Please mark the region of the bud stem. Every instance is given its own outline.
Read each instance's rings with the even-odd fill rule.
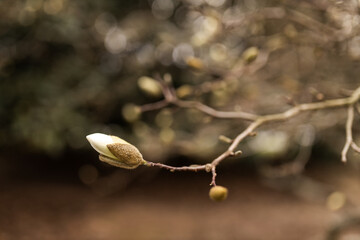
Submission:
[[[157,167],[169,170],[170,171],[194,171],[194,172],[202,170],[206,170],[206,169],[205,165],[198,165],[186,166],[178,167],[170,166],[165,164],[152,162],[148,161],[142,165],[144,165],[150,167]]]

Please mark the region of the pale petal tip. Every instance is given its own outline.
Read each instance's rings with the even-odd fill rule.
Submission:
[[[108,150],[107,145],[108,144],[112,144],[113,142],[113,140],[110,135],[99,133],[94,133],[86,136],[87,139],[91,145],[95,150],[101,154],[102,154],[111,158],[117,158]]]
[[[88,135],[85,137],[89,140],[90,139],[96,138],[94,137],[99,137],[108,136],[108,135],[101,133],[93,133]]]

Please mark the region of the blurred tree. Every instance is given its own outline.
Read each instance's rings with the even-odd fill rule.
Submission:
[[[217,140],[220,133],[233,138],[246,127],[247,121],[219,120],[193,109],[180,109],[172,107],[150,113],[140,114],[137,106],[163,99],[158,84],[151,79],[158,73],[175,87],[177,98],[185,100],[193,100],[223,111],[242,111],[260,115],[281,112],[290,108],[289,104],[307,103],[348,96],[358,85],[356,78],[359,74],[358,62],[360,54],[358,1],[246,1],[212,0],[185,1],[173,0],[129,1],[94,1],[78,2],[63,0],[35,0],[17,1],[5,0],[1,4],[0,39],[0,145],[5,146],[21,144],[52,154],[59,153],[67,147],[79,149],[85,147],[84,136],[92,132],[103,132],[121,136],[137,145],[150,160],[164,160],[171,154],[181,154],[207,160],[225,149]],[[240,149],[246,149],[246,155],[261,154],[258,145],[265,146],[264,141],[272,143],[278,141],[280,155],[290,151],[309,115],[303,115],[280,126],[271,126],[272,131],[259,135],[256,141],[245,141]],[[342,137],[329,138],[330,134],[342,135],[346,116],[343,110],[311,113],[312,122],[321,141],[327,142],[341,151],[344,142]]]

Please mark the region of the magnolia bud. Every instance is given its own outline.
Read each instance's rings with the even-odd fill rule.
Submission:
[[[149,77],[143,76],[138,79],[138,86],[142,92],[143,91],[146,94],[153,97],[160,97],[162,94],[162,92],[160,84],[154,79]]]
[[[187,65],[196,70],[202,70],[204,69],[204,65],[201,59],[193,57],[188,57],[186,60]]]
[[[194,91],[193,87],[189,85],[184,85],[180,86],[180,87],[176,89],[176,94],[179,98],[183,98],[188,96],[192,94]]]
[[[94,149],[99,153],[100,153],[99,158],[102,161],[114,166],[123,168],[132,169],[136,168],[140,165],[144,164],[147,162],[143,159],[142,155],[136,147],[122,139],[118,137],[99,133],[95,133],[87,136],[86,137],[89,142]]]
[[[211,188],[209,192],[210,199],[214,200],[212,201],[220,202],[226,199],[228,194],[228,189],[222,186],[215,186]]]
[[[131,103],[127,103],[129,104],[125,104],[122,109],[122,114],[125,120],[129,122],[134,122],[140,118],[141,114],[141,109],[140,107],[135,105]]]
[[[248,48],[243,52],[242,57],[245,61],[246,63],[250,63],[254,61],[257,57],[259,53],[259,51],[257,47],[252,47]]]

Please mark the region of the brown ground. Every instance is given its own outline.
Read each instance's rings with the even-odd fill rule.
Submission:
[[[339,220],[344,210],[333,212],[328,209],[323,198],[315,194],[296,194],[272,189],[262,184],[257,177],[247,176],[235,173],[225,174],[225,169],[217,180],[230,189],[229,199],[222,203],[214,203],[207,198],[209,176],[200,174],[161,173],[143,181],[136,181],[125,187],[114,184],[115,193],[110,194],[111,185],[109,181],[90,187],[75,183],[49,180],[8,183],[0,191],[0,240],[50,239],[173,239],[249,239],[287,240],[324,239],[326,231]],[[354,173],[350,174],[342,169],[320,170],[325,174],[315,173],[320,181],[330,183],[329,187],[346,192],[350,202],[345,209],[352,210],[354,206],[359,206],[360,200],[359,176]],[[113,175],[119,176],[124,173],[120,170]],[[109,177],[110,181],[117,177]]]

